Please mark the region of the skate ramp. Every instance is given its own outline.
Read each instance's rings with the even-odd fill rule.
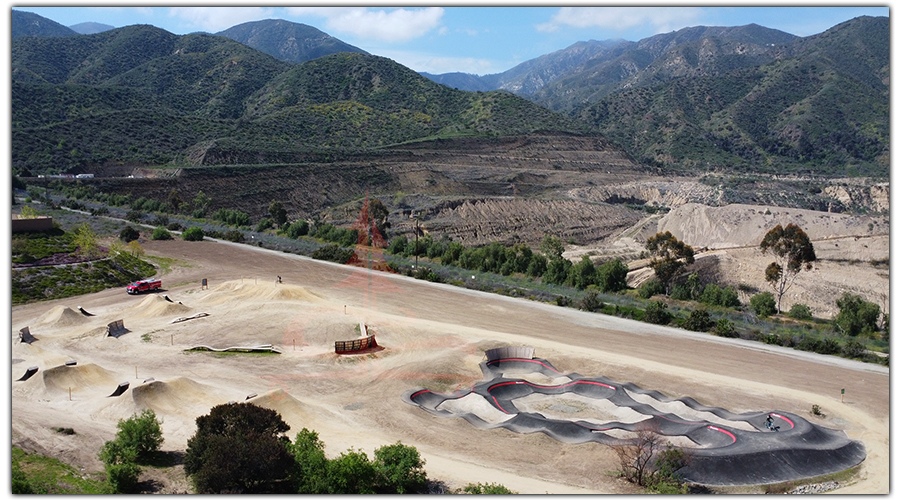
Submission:
[[[79,313],[80,311],[82,315],[90,317],[90,316],[94,316],[94,314],[90,313],[84,309],[80,306],[78,306]]]
[[[124,320],[120,319],[109,323],[106,329],[105,336],[117,338],[129,332],[129,331],[124,325]]]
[[[40,325],[51,327],[69,327],[81,325],[91,320],[67,306],[56,305],[51,310],[39,317],[36,323]]]
[[[403,400],[436,416],[452,418],[462,418],[481,429],[505,428],[516,433],[543,433],[563,443],[577,444],[591,442],[608,445],[625,445],[639,431],[650,430],[668,438],[673,445],[684,449],[692,455],[691,465],[677,472],[690,482],[711,486],[764,484],[804,479],[848,469],[862,462],[866,455],[863,443],[849,439],[844,432],[818,426],[797,415],[780,411],[762,411],[737,414],[723,408],[706,406],[689,397],[669,398],[656,391],[644,389],[630,383],[620,383],[601,377],[584,377],[577,373],[562,374],[545,359],[520,357],[503,359],[495,351],[481,366],[484,380],[469,390],[442,395],[421,387],[403,394]],[[525,375],[530,372],[560,383],[546,385],[532,382]],[[772,431],[766,428],[766,420],[770,415],[780,430]],[[559,398],[555,406],[545,403],[552,398]],[[571,418],[562,418],[557,415],[571,411]],[[604,415],[615,417],[607,420],[596,417]],[[611,405],[620,408],[619,412],[611,411]],[[540,406],[547,411],[533,411]]]
[[[103,368],[95,364],[90,363],[85,365],[69,364],[53,367],[42,371],[44,385],[48,394],[56,395],[66,393],[71,389],[73,393],[98,392],[118,384],[112,374]]]

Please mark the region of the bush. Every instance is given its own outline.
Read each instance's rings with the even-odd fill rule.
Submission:
[[[709,330],[713,323],[711,320],[707,311],[702,309],[698,309],[692,311],[684,323],[684,328],[693,331],[704,332]]]
[[[708,284],[700,295],[699,300],[700,302],[715,306],[735,308],[739,307],[740,303],[737,292],[734,288],[730,287],[721,288],[714,284]]]
[[[462,491],[467,494],[483,494],[488,495],[511,494],[516,494],[516,492],[510,490],[506,487],[497,483],[469,483],[464,487]]]
[[[794,319],[801,320],[812,320],[812,315],[809,306],[802,304],[796,303],[798,304],[793,304],[789,312],[788,311],[788,316]]]
[[[647,299],[655,295],[660,295],[665,294],[665,286],[661,281],[655,278],[651,278],[641,285],[638,291],[640,297]]]
[[[266,230],[274,227],[274,223],[273,223],[272,219],[266,218],[262,218],[258,223],[255,229],[256,232],[262,232]]]
[[[309,225],[307,221],[303,220],[293,222],[287,229],[286,232],[287,236],[293,239],[296,239],[309,233]]]
[[[627,278],[628,268],[619,258],[605,263],[597,267],[597,281],[600,288],[603,292],[610,293],[614,293],[623,290],[627,288]]]
[[[733,322],[725,318],[717,320],[714,331],[715,335],[730,338],[734,338],[738,336],[735,330]]]
[[[665,325],[670,323],[671,319],[671,314],[667,309],[668,306],[664,303],[660,301],[650,301],[646,306],[643,317],[643,321],[654,324]]]
[[[840,310],[834,320],[834,325],[835,329],[843,333],[854,337],[860,334],[867,334],[872,333],[878,330],[878,320],[880,316],[880,307],[873,303],[865,301],[861,296],[855,295],[845,292],[840,299],[837,300],[837,305]]]
[[[134,241],[139,239],[140,235],[139,231],[130,226],[126,226],[119,234],[119,239],[127,243],[128,242]]]
[[[296,435],[294,443],[290,445],[289,449],[295,460],[297,469],[296,473],[299,494],[324,494],[328,493],[327,459],[324,452],[324,444],[319,438],[317,432],[304,428]]]
[[[776,304],[773,294],[769,292],[760,292],[751,297],[750,302],[751,309],[760,317],[763,318],[776,314],[777,311]]]
[[[194,226],[187,229],[182,233],[183,240],[188,241],[202,241],[204,237],[204,231],[199,227]]]
[[[585,311],[592,312],[600,311],[603,307],[603,303],[600,299],[595,285],[591,285],[582,299],[578,308]]]
[[[377,472],[374,465],[363,451],[356,451],[351,449],[334,459],[327,461],[327,474],[329,482],[329,494],[371,494],[376,493]]]
[[[343,264],[349,262],[356,253],[351,249],[342,249],[338,244],[329,244],[314,251],[311,255],[312,259],[332,261]]]
[[[169,240],[173,239],[171,233],[164,227],[156,227],[153,232],[151,236],[151,240]]]
[[[244,235],[241,231],[235,230],[229,230],[222,235],[222,239],[224,239],[227,241],[235,242],[239,243],[244,241]]]
[[[134,450],[138,461],[145,460],[158,450],[164,440],[159,422],[153,410],[147,409],[142,412],[127,419],[119,421],[117,425],[118,429],[116,440],[123,446]]]
[[[108,465],[106,468],[107,480],[111,489],[117,493],[133,493],[138,483],[138,479],[140,472],[140,467],[134,463],[130,462],[120,463],[121,464]]]

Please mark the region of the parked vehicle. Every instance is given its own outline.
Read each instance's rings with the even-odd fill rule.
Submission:
[[[157,290],[161,288],[161,280],[157,279],[145,279],[136,281],[128,285],[126,289],[127,293],[132,294],[139,294],[145,292]]]

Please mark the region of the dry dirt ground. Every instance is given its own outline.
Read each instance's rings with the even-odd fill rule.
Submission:
[[[147,254],[171,259],[162,275],[163,293],[132,297],[119,288],[79,297],[11,308],[11,444],[55,456],[91,472],[103,470],[96,453],[116,433],[116,422],[149,407],[163,420],[164,450],[182,452],[195,429],[194,420],[214,405],[247,399],[279,411],[294,433],[305,427],[317,431],[331,458],[351,448],[367,452],[398,441],[417,448],[425,460],[428,476],[456,489],[472,482],[500,483],[520,493],[633,493],[636,489],[611,474],[616,465],[612,451],[598,444],[565,445],[542,434],[519,435],[503,429],[481,431],[460,418],[437,418],[401,400],[404,392],[421,387],[443,392],[469,388],[481,378],[480,364],[486,349],[506,345],[535,347],[535,356],[550,360],[559,371],[606,377],[737,412],[781,410],[803,415],[815,423],[843,431],[864,443],[868,454],[859,473],[836,493],[889,493],[889,374],[883,367],[651,325],[539,303],[491,295],[216,241],[146,241]],[[364,355],[340,356],[333,353],[333,341],[354,339],[362,321],[384,349]],[[272,344],[283,352],[278,355],[219,354],[184,351],[193,346],[227,347]],[[604,409],[572,404],[568,418],[600,418]],[[187,482],[172,476],[159,479],[159,492],[186,491]],[[121,318],[129,332],[117,338],[105,336],[106,324]],[[30,344],[19,342],[17,332],[26,325],[38,340]],[[131,386],[121,397],[107,397],[125,380]],[[32,365],[40,371],[28,381],[15,382]],[[73,427],[75,436],[56,433],[56,427]],[[821,418],[809,414],[814,403],[826,416]],[[177,322],[203,312],[208,316]],[[79,305],[95,316],[79,314]],[[547,404],[535,401],[537,411]]]

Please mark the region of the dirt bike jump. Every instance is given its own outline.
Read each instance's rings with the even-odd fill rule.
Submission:
[[[722,408],[706,406],[689,397],[670,398],[656,391],[644,389],[630,383],[620,383],[601,377],[584,377],[577,373],[560,373],[546,359],[521,357],[492,357],[481,363],[484,380],[470,389],[442,395],[422,387],[405,393],[403,400],[437,416],[462,418],[481,429],[505,428],[516,433],[541,432],[564,443],[594,442],[609,445],[628,444],[638,431],[649,430],[663,436],[690,454],[692,460],[679,473],[688,482],[710,486],[761,485],[808,478],[849,469],[861,463],[866,457],[865,447],[842,432],[816,425],[795,414],[775,410],[735,413]],[[592,414],[599,417],[586,420],[570,420],[545,416],[553,409],[561,411],[572,405],[595,410]]]

